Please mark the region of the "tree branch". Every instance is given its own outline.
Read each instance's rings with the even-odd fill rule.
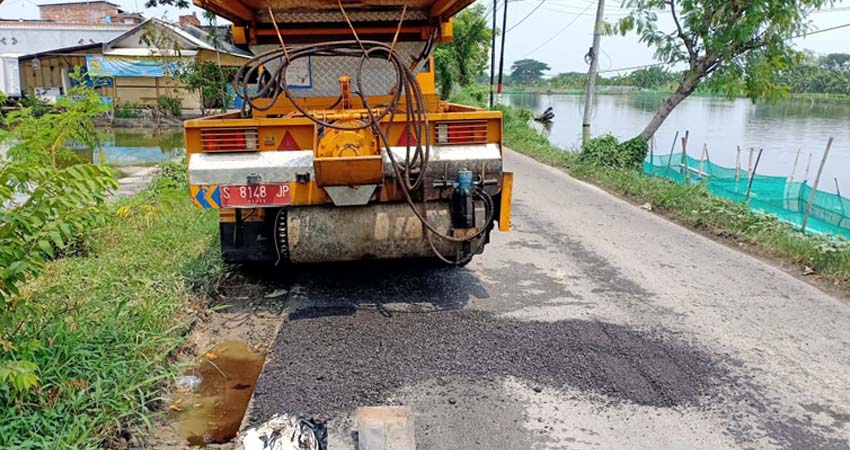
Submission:
[[[685,34],[678,18],[675,7],[675,0],[669,0],[669,4],[671,9],[672,17],[676,26],[678,32],[678,36],[683,42],[688,52],[689,58],[689,62],[692,68],[696,61],[696,55],[693,44],[692,40]]]

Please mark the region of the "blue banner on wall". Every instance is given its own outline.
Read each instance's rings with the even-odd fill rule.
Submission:
[[[171,59],[167,61],[156,57],[143,58],[139,57],[130,57],[95,55],[86,55],[88,71],[91,75],[113,77],[117,76],[124,77],[154,77],[173,76],[180,72],[191,62],[190,58]]]

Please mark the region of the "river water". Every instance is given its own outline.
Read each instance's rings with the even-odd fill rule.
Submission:
[[[830,103],[799,100],[783,100],[776,103],[753,103],[745,99],[730,100],[714,97],[690,97],[677,107],[656,134],[656,152],[663,154],[669,152],[676,131],[690,131],[688,154],[699,159],[704,144],[707,144],[711,161],[729,167],[735,167],[737,147],[742,147],[742,167],[746,168],[749,148],[765,149],[757,172],[766,175],[790,175],[797,150],[802,150],[794,179],[803,180],[808,158],[811,153],[811,165],[808,179],[812,182],[829,136],[835,137],[824,171],[819,189],[835,193],[837,177],[843,196],[850,196],[850,103]],[[665,100],[663,96],[651,94],[629,94],[625,95],[600,95],[595,98],[592,132],[594,136],[609,133],[621,139],[633,137],[649,122],[658,106]],[[515,93],[505,95],[504,103],[528,108],[537,113],[552,105],[556,116],[554,122],[549,129],[543,129],[553,144],[568,149],[576,148],[580,143],[583,99],[581,95]],[[676,152],[681,152],[681,143],[677,143]]]

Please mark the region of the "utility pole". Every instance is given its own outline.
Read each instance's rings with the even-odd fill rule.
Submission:
[[[498,85],[498,90],[499,100],[501,101],[502,88],[503,84],[504,53],[505,49],[506,26],[507,16],[507,10],[508,0],[505,0],[503,7],[503,14],[502,33],[501,37],[500,60],[499,66]]]
[[[586,94],[582,127],[582,135],[583,143],[586,143],[590,138],[590,125],[592,114],[593,96],[595,89],[595,84],[598,68],[598,59],[600,43],[603,25],[604,5],[604,0],[598,0],[598,4],[593,39],[593,45],[590,51],[590,65],[586,87]]]
[[[495,70],[495,61],[497,21],[497,4],[498,0],[493,0],[492,27],[491,57],[490,68],[489,98],[489,107],[492,108],[494,104],[494,92]]]

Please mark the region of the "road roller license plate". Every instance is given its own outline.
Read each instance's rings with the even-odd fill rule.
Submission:
[[[223,207],[258,206],[278,206],[290,204],[290,186],[287,184],[261,184],[257,185],[235,185],[221,186],[221,202]]]

